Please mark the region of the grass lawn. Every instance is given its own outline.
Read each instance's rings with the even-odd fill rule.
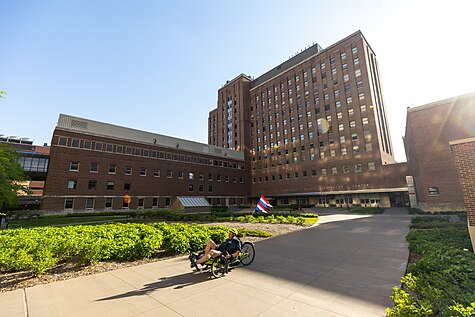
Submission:
[[[361,207],[359,208],[352,208],[350,211],[350,213],[359,214],[380,214],[384,212],[384,209],[377,207]]]
[[[79,217],[64,217],[50,216],[48,217],[43,217],[38,219],[18,220],[11,220],[10,219],[8,229],[24,228],[28,228],[50,226],[59,226],[77,224],[104,223],[102,222],[114,222],[128,219],[126,216],[101,216]]]

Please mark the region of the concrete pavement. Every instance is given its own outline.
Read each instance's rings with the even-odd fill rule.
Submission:
[[[235,269],[224,278],[216,279],[210,278],[210,273],[191,273],[187,257],[182,257],[29,288],[0,294],[0,307],[2,316],[174,316],[208,316],[212,315],[241,316],[384,316],[386,307],[392,304],[390,297],[393,285],[399,285],[400,278],[404,273],[408,256],[407,244],[405,239],[411,217],[401,210],[393,209],[383,215],[365,216],[338,214],[322,216],[317,226],[304,230],[256,243],[256,258],[252,265]]]

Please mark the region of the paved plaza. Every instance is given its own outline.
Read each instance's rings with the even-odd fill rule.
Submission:
[[[317,226],[289,234],[261,241],[256,243],[256,258],[250,267],[238,267],[223,278],[215,279],[208,273],[191,273],[187,257],[181,257],[29,288],[0,294],[1,315],[14,317],[97,316],[256,316],[384,316],[386,307],[391,306],[390,296],[394,285],[398,285],[406,267],[408,252],[405,236],[408,232],[410,219],[405,208],[391,208],[381,215],[349,215],[344,211],[322,215]]]

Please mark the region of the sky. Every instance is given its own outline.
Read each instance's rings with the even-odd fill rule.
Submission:
[[[336,1],[236,1],[82,0],[0,0],[0,90],[7,91],[7,98],[0,99],[0,134],[34,138],[35,144],[49,143],[60,112],[71,115],[200,142],[207,143],[207,114],[216,107],[217,91],[226,81],[242,73],[256,78],[314,42],[325,48],[358,30],[362,32],[377,56],[390,131],[396,160],[401,162],[406,160],[402,138],[405,132],[406,109],[469,92],[475,91],[475,42],[472,37],[475,32],[475,0],[432,1],[418,0],[384,1],[380,0]]]

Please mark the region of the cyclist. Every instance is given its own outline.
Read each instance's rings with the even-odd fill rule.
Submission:
[[[195,267],[198,271],[199,269],[198,264],[201,264],[207,261],[211,258],[214,258],[223,254],[226,256],[230,255],[234,257],[238,256],[241,250],[241,241],[237,238],[238,231],[234,228],[230,228],[228,234],[228,238],[224,242],[217,246],[215,242],[211,240],[208,242],[202,257],[198,259],[197,256],[194,257],[190,265],[191,268]]]

